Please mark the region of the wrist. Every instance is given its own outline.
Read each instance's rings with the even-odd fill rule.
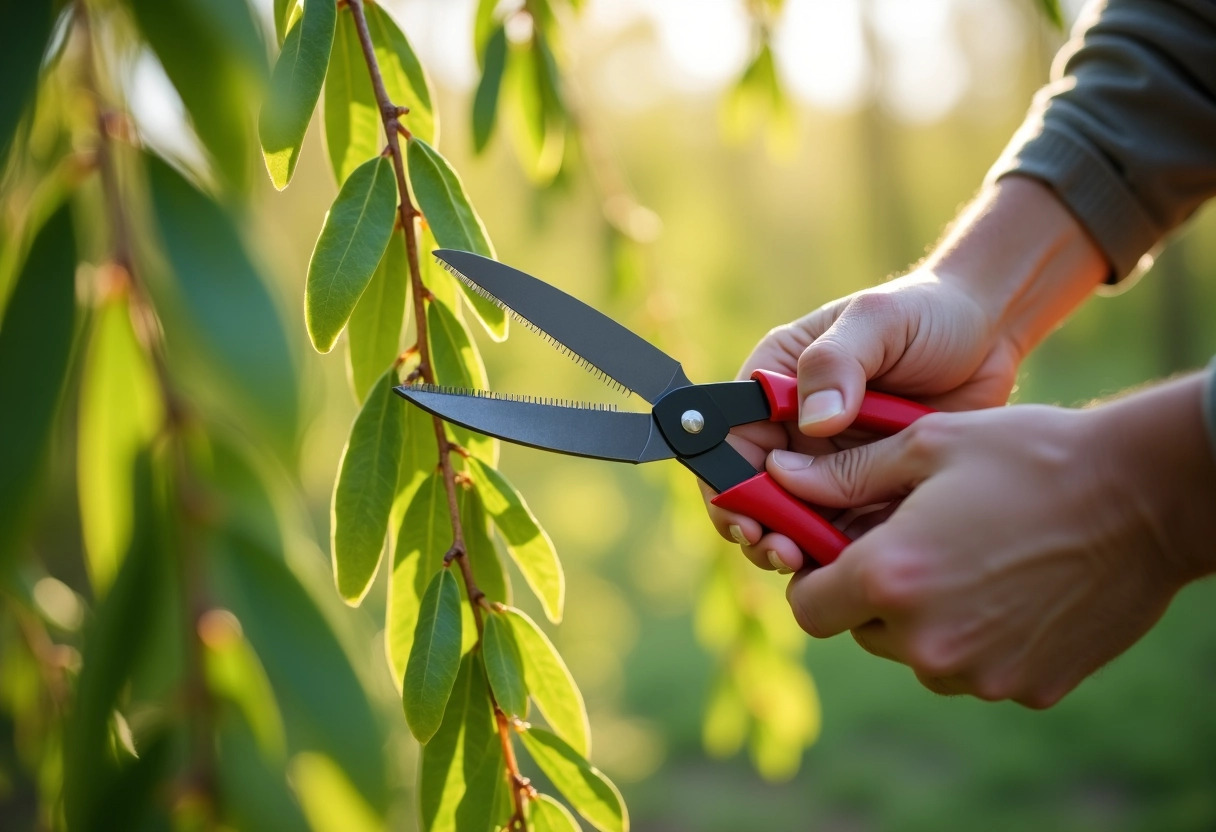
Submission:
[[[924,264],[942,280],[966,292],[983,309],[993,337],[1010,340],[1023,357],[1086,298],[1110,271],[1104,257],[1085,231],[1050,189],[1034,180],[1010,175],[985,188],[964,212]]]
[[[1138,529],[1156,561],[1182,584],[1216,571],[1216,469],[1202,412],[1203,374],[1195,374],[1105,404],[1091,411],[1095,424],[1089,433],[1092,458],[1102,463],[1110,500],[1136,517]]]

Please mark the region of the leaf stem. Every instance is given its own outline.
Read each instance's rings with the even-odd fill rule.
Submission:
[[[404,237],[415,321],[419,364],[416,371],[423,382],[436,382],[427,334],[426,304],[435,298],[422,282],[418,246],[417,221],[422,215],[412,202],[407,185],[405,160],[400,143],[401,136],[408,141],[411,135],[400,119],[409,110],[393,103],[387,91],[373,45],[363,6],[364,0],[346,0],[346,5],[352,15],[384,128],[389,154],[393,164],[399,195],[399,225]],[[471,568],[460,515],[457,479],[450,455],[460,447],[449,441],[442,419],[432,417],[453,533],[453,543],[444,558],[445,563],[456,562],[459,566],[477,628],[480,642],[484,628],[482,604],[486,595],[477,585]],[[507,828],[525,831],[524,802],[529,782],[519,771],[508,730],[509,725],[490,690],[489,696],[494,708],[507,774],[512,786],[514,811]]]

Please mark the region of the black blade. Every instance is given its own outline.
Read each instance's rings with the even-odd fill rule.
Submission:
[[[527,399],[506,399],[483,391],[459,390],[418,384],[395,387],[395,392],[425,410],[446,420],[484,434],[522,445],[579,456],[634,463],[672,458],[676,454],[667,444],[650,414],[617,412],[613,409],[549,404]]]
[[[534,277],[493,260],[468,252],[443,249],[433,252],[460,279],[510,312],[524,324],[557,342],[595,369],[628,390],[636,392],[652,404],[669,390],[690,384],[679,363],[637,335],[588,305]]]

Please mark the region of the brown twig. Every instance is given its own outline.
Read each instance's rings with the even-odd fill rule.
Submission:
[[[92,22],[87,4],[82,0],[76,4],[76,20],[84,45],[85,83],[95,103],[97,140],[94,152],[111,233],[111,263],[101,274],[110,280],[107,290],[126,292],[132,327],[153,368],[158,391],[165,408],[164,430],[173,438],[174,464],[177,475],[177,509],[184,524],[205,524],[207,517],[200,494],[190,481],[183,432],[191,420],[190,407],[174,383],[168,369],[163,331],[158,314],[139,276],[134,254],[134,240],[113,147],[117,141],[130,141],[126,114],[110,110],[103,101],[100,79],[103,75],[92,41]],[[207,814],[207,829],[216,826],[218,802],[218,773],[212,729],[215,703],[206,682],[198,623],[211,606],[205,594],[198,534],[186,529],[176,565],[180,587],[185,602],[184,641],[186,656],[183,700],[192,729],[191,762],[180,788],[203,797]]]
[[[419,364],[413,372],[424,382],[435,383],[435,375],[427,336],[426,303],[435,299],[423,283],[419,261],[417,222],[421,214],[411,201],[407,184],[405,160],[399,140],[404,136],[407,142],[412,135],[400,119],[409,109],[393,103],[387,91],[374,49],[363,6],[364,0],[346,0],[346,7],[351,12],[370,77],[385,133],[388,152],[393,164],[399,196],[399,226],[404,236],[415,320]],[[486,594],[478,587],[472,572],[460,516],[457,478],[450,456],[458,448],[447,436],[443,421],[433,416],[432,421],[436,439],[453,534],[453,544],[443,558],[446,563],[454,562],[459,566],[472,609],[480,640],[484,628],[483,609]],[[514,809],[508,828],[526,830],[524,814],[525,791],[528,781],[520,774],[511,743],[506,719],[489,691],[496,715],[507,773],[513,785]]]

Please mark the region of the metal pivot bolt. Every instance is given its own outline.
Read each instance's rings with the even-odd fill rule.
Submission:
[[[681,415],[680,420],[681,425],[686,432],[692,434],[697,434],[701,432],[705,425],[705,420],[701,412],[691,409],[686,411]]]

